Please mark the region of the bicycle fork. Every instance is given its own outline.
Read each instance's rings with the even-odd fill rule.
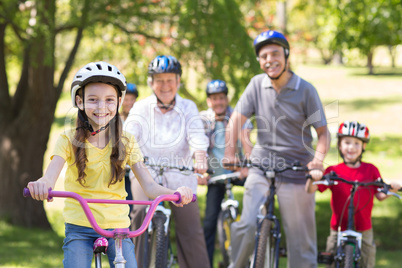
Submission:
[[[354,249],[354,254],[353,258],[355,263],[359,263],[361,256],[360,250],[361,248],[362,238],[362,234],[353,230],[346,230],[344,231],[339,231],[337,237],[337,251],[335,257],[334,255],[334,260],[339,263],[343,260],[345,256],[345,252],[340,252],[342,251],[338,250],[344,248],[344,245],[349,244],[353,245]]]

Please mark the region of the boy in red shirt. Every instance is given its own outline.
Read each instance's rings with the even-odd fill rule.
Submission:
[[[337,134],[338,138],[338,151],[345,162],[326,168],[325,174],[333,171],[340,177],[350,181],[369,182],[374,181],[381,177],[379,170],[373,164],[362,162],[362,155],[370,138],[369,131],[365,125],[357,122],[351,122],[345,121],[340,126]],[[381,201],[389,197],[381,192],[377,192],[377,187],[359,187],[354,198],[355,206],[355,217],[354,219],[356,231],[362,232],[362,245],[361,252],[362,256],[361,263],[361,267],[375,267],[375,259],[376,247],[374,242],[371,215],[373,206],[374,196]],[[347,229],[348,212],[347,207],[350,200],[350,191],[352,186],[341,182],[337,185],[328,186],[324,185],[312,185],[313,181],[309,179],[306,184],[306,192],[313,193],[317,190],[322,192],[329,188],[332,192],[331,203],[332,215],[330,225],[330,234],[327,240],[327,247],[325,251],[335,253],[337,238],[337,231],[340,226],[342,232]],[[391,183],[392,188],[391,192],[397,192],[400,187],[399,183]]]

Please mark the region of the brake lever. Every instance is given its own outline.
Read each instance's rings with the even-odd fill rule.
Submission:
[[[316,181],[311,184],[316,185],[324,185],[329,186],[336,185],[339,183],[336,181],[323,180],[321,181]]]
[[[402,197],[399,195],[386,189],[382,188],[383,189],[378,189],[378,191],[383,193],[387,195],[392,195],[398,198],[399,199],[401,199]]]

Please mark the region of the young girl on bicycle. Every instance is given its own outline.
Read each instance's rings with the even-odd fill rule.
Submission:
[[[43,177],[27,184],[33,199],[42,200],[48,198],[48,188],[54,188],[59,175],[66,161],[67,167],[64,185],[65,190],[77,193],[85,198],[125,200],[126,196],[124,177],[126,164],[130,165],[147,196],[153,198],[163,194],[173,194],[175,191],[163,187],[154,182],[142,161],[143,157],[134,137],[128,133],[122,131],[122,124],[118,113],[118,109],[124,98],[126,91],[126,82],[125,78],[116,67],[105,62],[95,62],[86,65],[75,74],[71,89],[71,95],[73,106],[78,108],[77,129],[64,132],[58,140],[49,165]],[[100,236],[91,227],[79,203],[71,199],[66,199],[63,214],[65,221],[65,238],[63,247],[64,257],[63,263],[64,267],[90,267],[93,253],[92,248],[94,241]],[[130,224],[128,205],[89,204],[99,226],[104,229],[128,228]],[[127,267],[136,267],[134,252],[134,246],[131,240],[127,238],[123,242],[123,254],[127,262]],[[182,195],[182,202],[179,206],[190,203],[192,196],[191,188],[181,187],[176,190]],[[113,262],[115,255],[114,239],[109,239],[108,255],[110,266],[114,267]]]
[[[362,162],[362,155],[370,138],[369,130],[366,126],[355,121],[353,122],[345,121],[340,126],[337,134],[338,138],[338,148],[340,155],[343,159],[343,163],[329,167],[325,170],[325,174],[333,171],[340,177],[350,181],[369,182],[374,181],[381,177],[379,170],[373,164]],[[356,194],[356,201],[355,226],[357,231],[362,233],[362,247],[361,249],[362,257],[361,261],[362,267],[374,267],[376,248],[374,241],[371,217],[374,196],[381,201],[389,197],[385,194],[377,191],[376,187],[368,187],[364,188],[360,188]],[[329,188],[332,192],[331,203],[332,215],[330,225],[330,234],[327,240],[327,247],[325,251],[335,253],[338,226],[341,226],[341,231],[346,230],[347,226],[348,215],[347,204],[350,200],[350,190],[352,186],[341,182],[337,186],[315,185],[312,184],[312,180],[308,180],[306,184],[306,191],[312,193],[318,190],[322,192]],[[397,192],[400,187],[399,183],[391,183],[392,188],[391,192]]]

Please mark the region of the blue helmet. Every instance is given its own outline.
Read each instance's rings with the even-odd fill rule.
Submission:
[[[175,73],[181,75],[182,73],[181,65],[177,59],[175,57],[171,56],[159,55],[161,56],[158,56],[154,59],[152,61],[149,65],[148,68],[148,75],[158,74],[163,73]]]
[[[265,45],[270,44],[274,44],[279,45],[283,47],[285,52],[285,57],[288,58],[289,56],[289,48],[290,48],[289,44],[287,40],[283,34],[279,32],[271,30],[260,33],[257,37],[256,37],[253,44],[254,44],[255,51],[258,58],[259,52],[259,50]]]
[[[138,98],[139,93],[138,92],[136,85],[132,83],[127,83],[127,87],[126,94],[133,94]]]
[[[212,80],[212,81],[208,83],[206,91],[208,98],[211,94],[224,93],[227,95],[228,93],[228,89],[225,82],[221,80]]]

